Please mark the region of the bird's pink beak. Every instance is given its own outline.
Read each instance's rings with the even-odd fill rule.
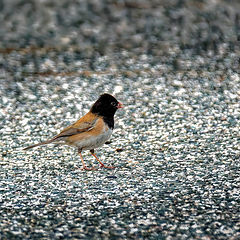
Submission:
[[[117,108],[123,108],[124,106],[122,103],[118,102]]]

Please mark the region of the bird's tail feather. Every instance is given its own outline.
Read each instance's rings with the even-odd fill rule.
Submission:
[[[51,139],[49,140],[35,144],[27,147],[22,150],[28,150],[32,148],[47,144],[51,143],[56,139]]]

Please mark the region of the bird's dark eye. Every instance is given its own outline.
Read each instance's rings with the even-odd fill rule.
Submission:
[[[111,105],[115,107],[117,106],[117,103],[115,102],[111,102]]]

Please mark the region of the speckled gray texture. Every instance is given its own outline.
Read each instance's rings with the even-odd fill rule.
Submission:
[[[239,142],[240,112],[239,40],[240,32],[240,3],[236,1],[156,1],[69,1],[6,1],[0,1],[1,28],[0,33],[0,166],[0,239],[207,239],[240,239],[240,146]],[[81,162],[75,150],[66,146],[56,147],[50,145],[24,152],[22,148],[52,136],[87,112],[94,101],[104,92],[113,93],[126,107],[116,113],[116,126],[110,143],[95,151],[105,164],[117,166],[114,170],[102,169],[89,172],[80,171]],[[86,151],[83,155],[88,165],[99,167],[95,159]]]

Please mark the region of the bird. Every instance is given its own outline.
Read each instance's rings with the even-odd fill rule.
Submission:
[[[24,148],[24,150],[28,150],[40,146],[53,143],[59,145],[66,145],[71,146],[77,148],[83,166],[82,170],[95,170],[95,168],[91,168],[87,167],[82,156],[82,150],[89,150],[93,157],[100,163],[100,167],[107,168],[111,169],[115,167],[104,165],[100,160],[95,154],[94,149],[100,147],[110,139],[114,126],[114,116],[117,110],[124,107],[122,103],[116,100],[116,98],[111,95],[107,93],[103,93],[97,100],[90,109],[90,111],[83,116],[73,124],[63,129],[59,134],[48,140]]]

